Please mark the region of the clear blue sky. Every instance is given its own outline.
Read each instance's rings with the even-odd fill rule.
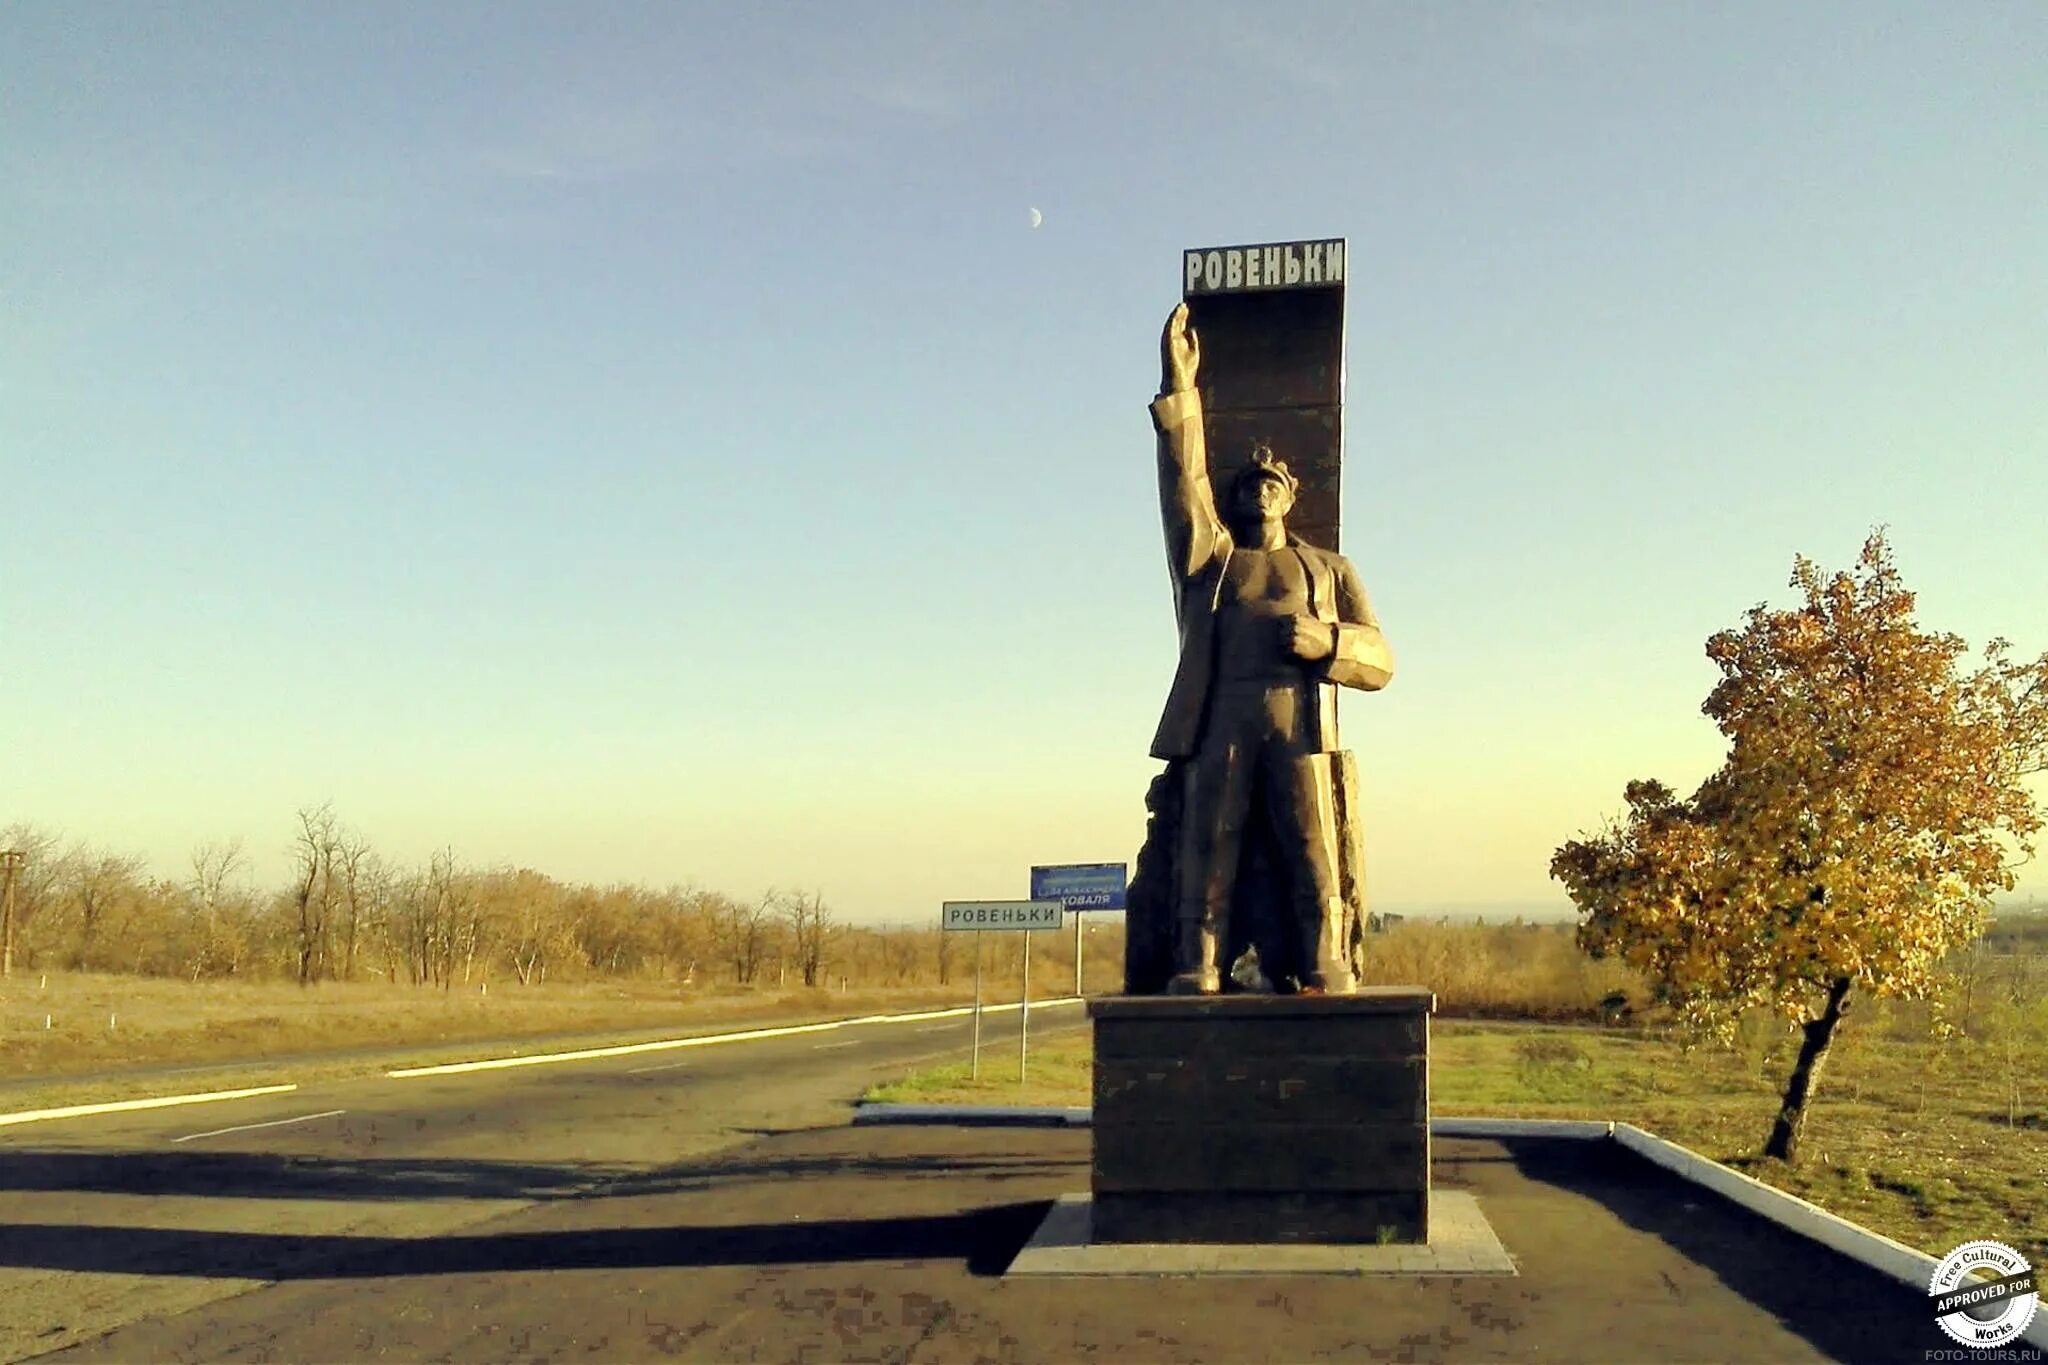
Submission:
[[[1374,898],[1385,908],[1564,904],[1545,868],[1552,847],[1614,811],[1633,775],[1690,786],[1719,760],[1702,641],[1784,587],[1795,552],[1843,566],[1880,522],[1931,626],[2048,649],[2048,8],[2032,2],[1906,5],[680,5],[7,5],[0,20],[0,813],[143,855],[170,874],[199,840],[243,836],[265,879],[280,873],[294,808],[326,800],[392,857],[524,863],[566,878],[814,888],[855,918],[925,919],[943,898],[1022,895],[1031,862],[1129,859],[1140,841],[1148,743],[1175,654],[1145,411],[1183,246],[1330,235],[1351,239],[1345,535],[1401,660],[1392,689],[1346,703],[1346,738],[1369,774]]]

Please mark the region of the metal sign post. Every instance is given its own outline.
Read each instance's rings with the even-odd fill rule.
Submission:
[[[978,1080],[982,1003],[980,935],[985,931],[1015,931],[1024,933],[1023,996],[1020,1006],[1020,1085],[1024,1079],[1028,1050],[1030,935],[1033,930],[1057,930],[1063,927],[1064,902],[1055,898],[1026,900],[963,902],[948,901],[942,904],[942,932],[972,931],[976,938],[975,993],[972,1074]]]
[[[1029,1007],[1031,934],[1028,929],[1023,935],[1024,945],[1020,1010],[1019,1083],[1020,1087],[1025,1083],[1028,1048],[1028,1013]]]

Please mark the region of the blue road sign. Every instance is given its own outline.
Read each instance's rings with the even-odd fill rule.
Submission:
[[[1122,863],[1101,864],[1033,866],[1030,875],[1031,897],[1035,900],[1062,900],[1069,911],[1125,910],[1128,866]]]

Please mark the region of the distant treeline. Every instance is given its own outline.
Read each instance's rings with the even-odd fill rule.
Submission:
[[[525,982],[651,975],[694,986],[952,986],[972,969],[971,943],[933,928],[855,926],[844,923],[817,890],[770,889],[748,897],[690,886],[567,883],[526,868],[467,866],[446,850],[415,866],[389,861],[324,805],[296,813],[289,881],[266,889],[251,884],[240,842],[207,844],[193,850],[183,878],[147,877],[141,858],[72,842],[25,823],[0,830],[0,848],[26,855],[16,873],[14,967],[208,978],[292,978],[302,983],[374,979],[438,987],[509,977]],[[1039,935],[1033,956],[1045,969],[1073,959],[1055,935]],[[1014,954],[990,954],[991,978],[1007,976]]]
[[[961,987],[974,972],[974,935],[940,933],[935,927],[846,924],[817,890],[771,889],[746,897],[694,886],[566,883],[531,869],[468,867],[445,850],[414,866],[389,861],[323,805],[296,813],[288,881],[266,889],[251,884],[239,842],[194,848],[185,877],[147,877],[143,861],[20,824],[0,830],[0,848],[23,852],[15,887],[15,972],[50,969],[207,979],[378,980],[444,988],[483,981],[558,982],[639,976],[700,989]],[[1365,958],[1368,983],[1427,985],[1446,1013],[1559,1019],[1638,1016],[1653,1003],[1644,982],[1615,961],[1594,962],[1577,949],[1571,922],[1450,921],[1377,915]],[[1950,967],[1959,982],[1976,981],[1984,955],[2048,959],[2048,913],[2007,912]],[[1122,916],[1092,915],[1085,961],[1090,992],[1115,991],[1122,972]],[[1061,993],[1072,986],[1073,937],[1060,933],[1033,935],[1034,994]],[[1013,991],[1021,964],[1019,935],[992,935],[982,948],[990,991]]]
[[[1995,951],[2039,953],[2048,953],[2048,908],[2036,909],[2031,906],[2022,909],[2001,911],[1993,921],[1984,938],[1985,945]]]
[[[563,982],[638,976],[700,989],[964,987],[974,972],[975,936],[922,927],[846,924],[817,890],[771,889],[747,897],[689,885],[571,884],[527,868],[467,866],[445,850],[416,865],[394,863],[323,805],[296,812],[287,880],[267,888],[252,884],[240,843],[213,843],[192,850],[184,877],[145,876],[143,860],[18,824],[0,832],[0,847],[27,855],[16,877],[16,967],[208,979],[393,982],[447,988],[484,981]],[[1614,963],[1592,963],[1576,950],[1569,923],[1445,923],[1376,915],[1366,972],[1373,983],[1430,985],[1448,1012],[1564,1018],[1610,1014],[1644,998],[1638,981]],[[1113,993],[1122,979],[1122,916],[1089,916],[1088,990]],[[1073,983],[1072,935],[1033,935],[1034,994],[1064,993]],[[1021,974],[1021,935],[995,934],[982,943],[985,982],[992,993],[1012,993]]]

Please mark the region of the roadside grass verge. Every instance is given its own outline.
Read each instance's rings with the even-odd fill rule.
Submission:
[[[869,1088],[861,1100],[912,1103],[957,1103],[999,1105],[1088,1106],[1092,1082],[1092,1039],[1086,1028],[1061,1033],[1031,1044],[1023,1084],[1019,1085],[1019,1058],[1014,1044],[983,1048],[979,1080],[970,1075],[970,1061],[962,1060],[920,1069],[889,1083]]]
[[[1735,1047],[1685,1049],[1677,1038],[1656,1030],[1441,1019],[1432,1024],[1432,1110],[1436,1115],[1613,1120],[1633,1123],[1935,1256],[1968,1239],[1990,1237],[2012,1244],[2037,1265],[2048,1259],[2048,1130],[2038,1114],[2015,1116],[2008,1102],[2011,1058],[1995,1047],[1931,1039],[1910,1007],[1875,1008],[1843,1031],[1807,1123],[1804,1158],[1796,1168],[1757,1156],[1777,1107],[1797,1039],[1766,1021],[1749,1021]],[[1030,1054],[1030,1084],[1018,1087],[1016,1057],[984,1054],[981,1080],[970,1080],[963,1062],[930,1067],[868,1090],[865,1101],[891,1102],[1088,1105],[1093,1043],[1086,1030],[1049,1039]],[[2048,1075],[2048,1056],[2032,1056],[2025,1063]]]

